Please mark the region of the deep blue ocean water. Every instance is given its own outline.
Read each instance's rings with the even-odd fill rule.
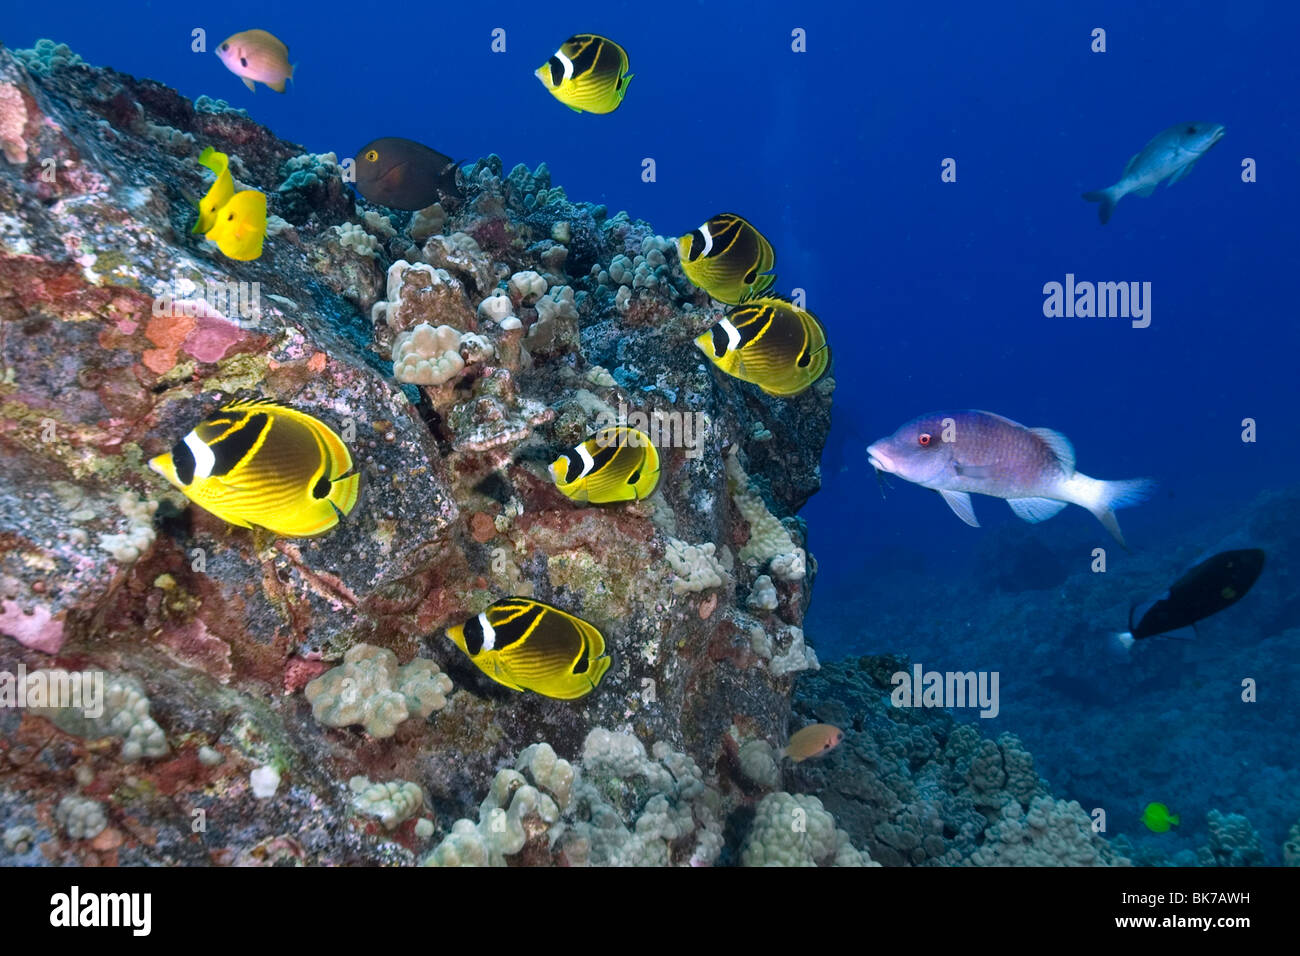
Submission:
[[[68,44],[87,61],[230,102],[287,139],[344,157],[375,136],[409,136],[464,160],[495,152],[510,166],[545,162],[572,199],[604,203],[678,236],[721,210],[741,212],[766,233],[777,250],[778,289],[802,288],[828,330],[835,358],[834,426],[823,458],[824,488],[803,510],[820,573],[807,630],[825,658],[869,650],[915,651],[895,609],[887,637],[871,628],[870,583],[886,568],[916,569],[905,599],[922,622],[950,585],[966,583],[1000,525],[1018,521],[1000,501],[976,498],[984,529],[963,526],[933,493],[895,481],[882,499],[863,448],[923,411],[975,407],[1062,431],[1075,442],[1080,470],[1097,478],[1155,477],[1157,497],[1119,515],[1134,552],[1153,561],[1264,492],[1293,486],[1299,467],[1297,253],[1300,60],[1294,54],[1300,8],[1277,3],[1038,3],[859,5],[751,3],[398,4],[233,2],[212,6],[166,3],[9,4],[0,21],[0,41],[24,48],[45,36]],[[622,108],[608,116],[576,115],[554,100],[531,75],[565,37],[582,30],[610,35],[626,46],[635,78]],[[1116,182],[1128,158],[1164,127],[1188,119],[1225,124],[1228,134],[1180,184],[1123,200],[1105,228],[1079,193]],[[299,72],[287,95],[249,91],[210,53],[191,52],[191,30],[203,27],[209,52],[229,34],[253,27],[268,29],[286,41]],[[1082,280],[1151,282],[1152,325],[1135,330],[1125,318],[1044,318],[1043,285],[1070,273]],[[1274,757],[1256,808],[1274,835],[1300,814],[1294,757]],[[1108,544],[1093,517],[1073,506],[1031,533],[1084,562],[1090,547]],[[1071,765],[1057,738],[1033,739],[1033,718],[1009,706],[1003,726],[1022,734],[1051,778]],[[1115,787],[1071,776],[1062,797],[1108,799]],[[1111,702],[1105,719],[1138,733],[1152,715]],[[1194,786],[1174,775],[1158,782],[1171,806]],[[1233,772],[1225,755],[1206,752],[1197,775]],[[1196,700],[1174,690],[1183,726],[1196,720]],[[1061,629],[1114,628],[1124,622],[1067,620]],[[1295,700],[1295,683],[1270,689],[1274,704]],[[1241,442],[1242,418],[1257,419],[1258,442]],[[506,53],[491,52],[493,28],[506,30]],[[1091,52],[1093,29],[1106,30],[1106,53]],[[956,160],[957,182],[940,181],[944,159]],[[656,160],[656,182],[642,182],[643,159]],[[806,30],[806,52],[791,51],[793,30]],[[1258,182],[1241,181],[1246,158],[1256,161]],[[1146,769],[1136,758],[1124,771],[1140,782]],[[1028,645],[1056,637],[1025,632]],[[983,666],[959,654],[954,667]]]

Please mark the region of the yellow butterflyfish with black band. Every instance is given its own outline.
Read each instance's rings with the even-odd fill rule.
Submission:
[[[639,430],[624,426],[612,426],[603,429],[562,454],[551,464],[550,469],[555,484],[562,493],[577,502],[598,504],[638,500],[648,497],[656,489],[660,474],[659,456],[649,436]]]
[[[693,231],[679,238],[678,243],[680,263],[688,279],[718,301],[734,305],[767,292],[777,277],[769,271],[775,266],[775,253],[770,243],[755,227],[742,217],[733,213],[723,213],[713,217]]]
[[[167,453],[151,459],[148,465],[197,505],[239,528],[258,526],[284,537],[307,537],[327,532],[355,507],[360,489],[360,474],[349,474],[354,464],[347,447],[333,430],[312,416],[270,399],[230,402],[204,419]]]
[[[592,34],[576,34],[564,42],[548,61],[535,71],[535,75],[555,97],[574,111],[606,114],[615,110],[622,102],[632,75],[627,73],[629,64],[627,54],[620,45],[604,37]]]
[[[759,386],[765,393],[780,397],[796,396],[816,382],[827,369],[831,357],[823,326],[814,315],[783,298],[769,296],[750,300],[732,310],[708,331],[696,338],[695,343],[718,368],[732,376]]]
[[[517,691],[529,690],[556,699],[575,699],[590,693],[600,682],[613,660],[605,653],[605,643],[600,631],[587,621],[545,603],[528,598],[512,597],[500,599],[464,624],[448,628],[447,635],[483,673],[498,683]]]

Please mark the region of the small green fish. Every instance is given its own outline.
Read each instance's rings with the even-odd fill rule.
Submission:
[[[1172,827],[1178,826],[1181,818],[1175,814],[1171,815],[1167,806],[1161,803],[1153,802],[1147,805],[1140,818],[1143,824],[1153,832],[1161,833],[1166,832]]]

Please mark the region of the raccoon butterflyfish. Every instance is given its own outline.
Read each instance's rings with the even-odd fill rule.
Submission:
[[[818,380],[829,364],[830,352],[822,325],[813,314],[777,297],[764,297],[751,300],[732,310],[711,329],[696,338],[695,343],[721,370],[735,377],[759,386],[766,393],[780,397],[796,396]]]
[[[228,258],[243,261],[253,260],[260,257],[267,229],[267,200],[264,193],[254,190],[245,190],[236,193],[217,210],[215,223],[205,234],[205,238],[214,241]]]
[[[535,71],[535,75],[556,98],[577,112],[610,113],[621,104],[632,75],[628,73],[628,56],[620,45],[606,38],[591,34],[576,34],[565,41],[546,63]]]
[[[199,216],[191,232],[195,234],[206,233],[215,225],[218,210],[232,198],[235,192],[233,179],[229,171],[229,161],[227,155],[208,146],[201,153],[198,162],[216,174],[216,178],[199,204]]]
[[[658,453],[649,437],[639,430],[623,426],[612,426],[601,430],[583,442],[561,454],[549,467],[557,488],[564,494],[579,503],[609,503],[644,499],[653,492],[659,481],[660,465]]]
[[[348,449],[336,433],[318,419],[273,400],[261,399],[226,404],[201,422],[167,453],[153,458],[148,465],[186,495],[194,503],[231,524],[242,527],[260,526],[284,537],[308,537],[326,532],[353,509],[359,494],[360,474],[349,474],[353,463]]]
[[[713,217],[693,231],[679,238],[679,257],[683,269],[689,280],[719,301],[734,305],[761,294],[770,288],[777,277],[769,272],[775,266],[775,253],[767,239],[745,219],[733,213],[723,213]]]
[[[590,623],[549,605],[531,599],[511,597],[499,600],[463,625],[448,628],[447,635],[485,674],[500,684],[518,691],[530,690],[556,699],[574,699],[584,696],[596,687],[611,664],[602,634]]]
[[[1171,827],[1178,826],[1180,822],[1179,814],[1169,814],[1169,808],[1162,803],[1152,802],[1146,806],[1140,818],[1144,825],[1153,832],[1167,832]]]
[[[413,211],[428,207],[446,195],[460,195],[456,177],[457,163],[449,157],[418,142],[398,137],[384,137],[369,142],[358,151],[355,160],[356,188],[367,200],[394,209]]]
[[[286,81],[293,78],[295,67],[288,62],[288,47],[271,33],[260,29],[253,29],[234,34],[221,43],[215,53],[232,73],[240,77],[248,89],[255,92],[255,82],[262,82],[276,92],[285,93]]]

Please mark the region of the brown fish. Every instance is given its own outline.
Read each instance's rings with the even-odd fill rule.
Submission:
[[[399,137],[383,137],[364,145],[355,158],[356,187],[368,201],[394,209],[413,211],[425,208],[447,195],[459,196],[456,180],[457,163],[449,157],[417,142]]]
[[[826,724],[813,724],[802,728],[794,733],[781,753],[781,757],[787,757],[797,763],[809,758],[821,755],[835,748],[843,739],[843,732],[840,728]]]

